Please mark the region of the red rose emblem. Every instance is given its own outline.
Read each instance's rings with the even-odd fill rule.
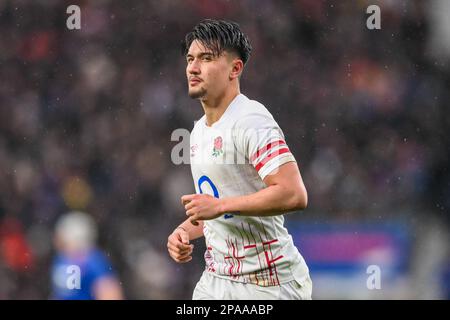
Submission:
[[[220,137],[215,138],[214,143],[214,149],[218,150],[222,149],[222,137],[218,136]]]
[[[214,147],[213,151],[212,156],[217,157],[222,154],[223,154],[223,149],[222,151],[223,144],[222,137],[219,136],[214,139]]]

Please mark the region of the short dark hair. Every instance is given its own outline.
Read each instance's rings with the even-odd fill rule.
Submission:
[[[220,20],[205,19],[196,25],[191,32],[188,33],[182,43],[182,54],[185,56],[188,52],[190,46],[194,40],[198,40],[203,45],[212,51],[214,55],[218,56],[225,50],[237,53],[244,64],[249,60],[252,48],[247,37],[240,29],[239,25],[235,22]]]

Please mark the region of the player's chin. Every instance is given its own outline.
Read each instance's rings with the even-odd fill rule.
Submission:
[[[203,88],[189,88],[188,94],[192,99],[196,99],[204,97],[206,93],[206,90]]]

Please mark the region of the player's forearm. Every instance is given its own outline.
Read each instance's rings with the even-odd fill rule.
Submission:
[[[194,240],[204,236],[203,231],[203,221],[198,221],[198,226],[193,225],[189,220],[190,219],[187,219],[181,224],[177,227],[180,227],[186,231],[189,235],[189,240]]]
[[[302,190],[294,190],[278,185],[272,185],[255,193],[243,196],[225,198],[221,199],[221,209],[222,213],[227,213],[238,212],[238,214],[246,216],[266,216],[277,215],[292,211],[306,209],[307,197],[306,191],[303,187]]]

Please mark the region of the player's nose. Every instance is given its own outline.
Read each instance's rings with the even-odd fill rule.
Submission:
[[[189,65],[188,63],[187,69],[187,73],[190,74],[200,74],[201,71],[199,63],[197,59],[194,59]]]

